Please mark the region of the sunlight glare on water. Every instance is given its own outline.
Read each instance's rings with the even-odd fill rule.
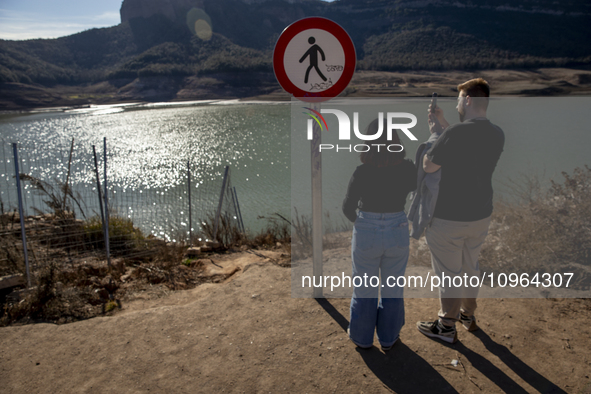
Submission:
[[[75,148],[72,163],[72,183],[95,183],[94,165],[92,159],[92,145],[96,146],[100,167],[103,153],[103,137],[107,138],[107,153],[109,186],[114,187],[119,193],[154,189],[164,196],[169,188],[187,183],[187,163],[190,159],[192,170],[192,187],[197,188],[213,179],[221,180],[224,166],[231,166],[232,184],[237,188],[245,222],[255,223],[259,215],[289,211],[289,142],[289,106],[266,104],[261,105],[236,104],[232,105],[205,105],[143,109],[127,108],[123,111],[111,111],[104,109],[90,113],[48,113],[0,118],[0,131],[4,143],[18,142],[21,150],[30,157],[31,170],[44,179],[64,179],[71,140],[75,138]],[[162,204],[163,216],[180,215],[181,209],[167,208]],[[269,195],[276,196],[269,201]]]

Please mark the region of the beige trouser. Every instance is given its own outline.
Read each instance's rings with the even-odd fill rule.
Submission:
[[[431,224],[426,231],[426,239],[432,255],[432,266],[437,276],[441,279],[440,294],[441,309],[438,314],[442,323],[448,326],[453,326],[459,319],[460,312],[472,317],[477,306],[476,299],[478,292],[478,287],[471,287],[469,281],[470,277],[480,275],[478,257],[482,246],[487,235],[490,222],[490,217],[481,220],[470,222],[453,221],[434,218]]]

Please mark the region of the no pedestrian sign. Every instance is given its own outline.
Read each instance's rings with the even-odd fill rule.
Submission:
[[[297,98],[306,101],[324,101],[337,96],[347,87],[355,71],[356,57],[354,45],[346,31],[336,23],[328,19],[317,17],[311,17],[294,22],[283,31],[276,44],[273,56],[273,66],[276,77],[283,89]]]

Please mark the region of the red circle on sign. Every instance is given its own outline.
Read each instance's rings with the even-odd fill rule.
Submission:
[[[356,59],[355,49],[352,41],[348,34],[341,26],[329,19],[318,17],[308,17],[295,22],[288,26],[282,33],[275,46],[273,57],[273,66],[276,78],[284,90],[293,95],[300,100],[308,102],[320,102],[335,97],[343,91],[349,83],[355,71]],[[336,83],[328,89],[316,93],[304,91],[293,84],[289,78],[285,70],[284,58],[285,50],[292,39],[299,33],[309,29],[317,29],[324,30],[333,35],[339,42],[343,49],[345,57],[345,62],[343,71],[340,77]]]

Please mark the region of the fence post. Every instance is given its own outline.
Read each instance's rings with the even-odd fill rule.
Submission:
[[[243,233],[245,233],[245,230],[242,217],[236,190],[236,187],[233,187],[233,193],[235,201],[240,225]]]
[[[225,166],[225,170],[223,180],[220,196],[218,207],[216,214],[214,228],[213,240],[216,241],[217,239],[217,233],[219,224],[219,220],[221,213],[222,206],[225,190],[228,175],[229,167],[230,166]]]
[[[100,178],[98,170],[98,164],[96,152],[95,145],[92,145],[94,159],[95,171],[96,181],[98,193],[99,201],[100,212],[101,216],[101,220],[103,231],[103,236],[105,240],[107,237],[105,230],[105,219],[103,203],[102,193],[100,181]]]
[[[234,211],[236,215],[237,223],[238,230],[241,231],[240,222],[238,216],[238,212],[236,204],[236,199],[234,194],[234,190],[235,189],[231,188],[229,190],[232,201],[233,207],[234,207]]]
[[[26,270],[27,282],[29,289],[31,286],[30,272],[29,265],[26,240],[26,235],[24,217],[24,211],[23,207],[21,187],[20,180],[20,175],[18,153],[17,144],[13,142],[13,152],[15,167],[16,180],[18,200],[20,221],[21,229],[21,235],[23,246],[24,257]]]
[[[187,163],[187,171],[188,185],[189,215],[189,244],[192,245],[192,217],[191,196],[191,177],[190,164],[190,160],[188,160]]]
[[[62,205],[62,211],[66,212],[65,211],[67,202],[67,198],[69,191],[69,181],[71,169],[71,165],[72,157],[74,146],[74,138],[72,138],[72,139],[69,156],[68,164],[68,168],[65,185],[64,198]]]
[[[104,194],[105,216],[104,226],[105,232],[105,237],[106,255],[109,269],[111,267],[110,249],[109,236],[109,209],[108,200],[107,177],[107,140],[104,136]]]

